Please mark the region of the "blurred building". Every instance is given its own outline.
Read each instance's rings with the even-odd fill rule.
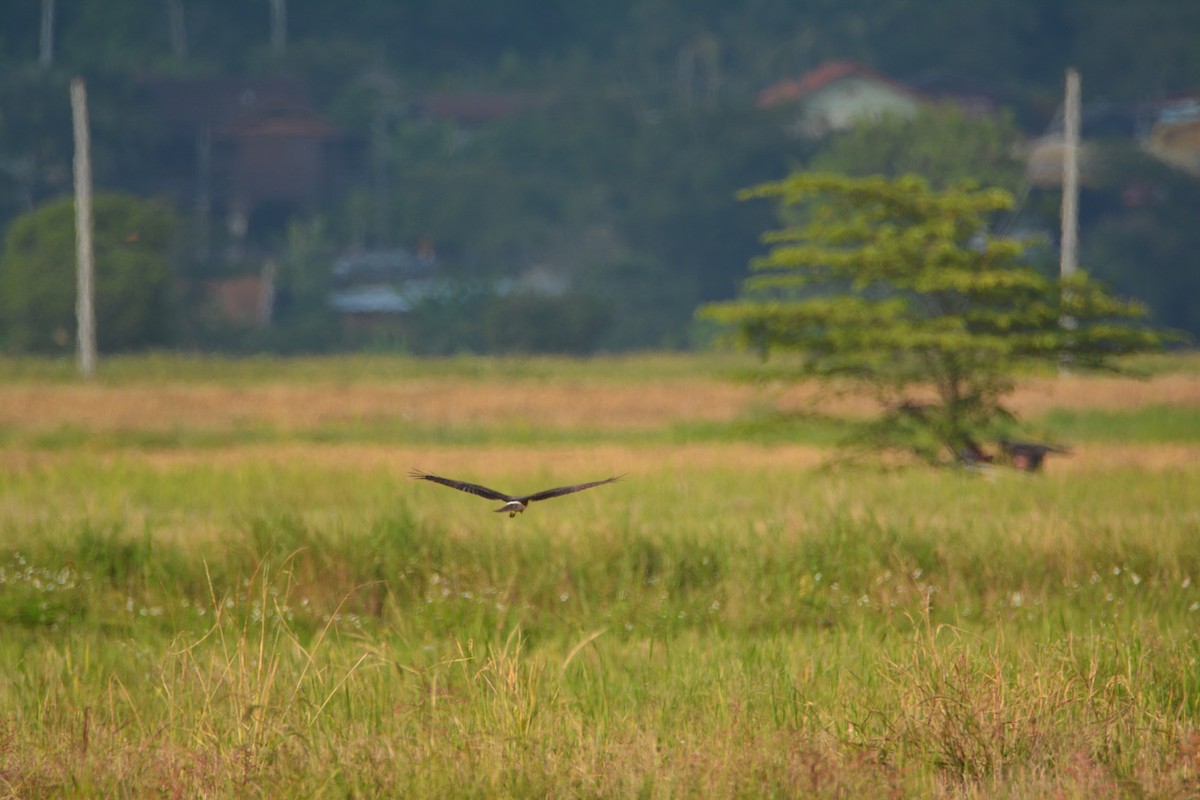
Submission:
[[[345,139],[341,131],[314,111],[304,83],[292,78],[225,78],[194,80],[155,78],[145,81],[158,102],[165,134],[165,161],[177,165],[166,177],[184,207],[193,206],[198,216],[198,245],[203,251],[211,233],[211,225],[223,219],[234,257],[239,255],[244,242],[282,231],[290,219],[313,213],[340,183]]]
[[[1143,141],[1143,148],[1152,155],[1171,166],[1200,178],[1200,94],[1174,98],[1157,106],[1152,113],[1151,123]]]
[[[912,117],[927,98],[907,85],[854,61],[841,60],[826,62],[800,77],[781,80],[761,90],[756,97],[756,106],[765,109],[794,108],[796,116],[792,124],[795,134],[816,139],[834,131],[846,130],[862,119],[877,119],[888,114]]]

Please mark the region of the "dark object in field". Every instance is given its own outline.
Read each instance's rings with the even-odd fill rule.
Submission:
[[[621,476],[612,477],[602,480],[550,489],[528,495],[520,496],[509,495],[487,487],[453,479],[437,476],[415,469],[410,472],[410,477],[434,482],[488,499],[504,501],[504,506],[493,510],[499,512],[508,511],[510,518],[524,511],[529,503],[561,496],[619,480]]]
[[[986,452],[973,440],[967,439],[957,452],[958,461],[965,469],[982,469],[991,465],[994,461],[994,456]]]
[[[1036,443],[1013,441],[1002,438],[999,442],[1001,448],[1007,456],[1011,464],[1014,468],[1029,472],[1036,472],[1040,470],[1046,454],[1067,454],[1071,451],[1065,447]]]

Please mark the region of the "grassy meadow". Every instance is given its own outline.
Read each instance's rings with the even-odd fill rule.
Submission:
[[[834,444],[867,407],[850,395],[824,399],[812,387],[731,379],[749,364],[731,356],[645,356],[593,360],[360,357],[279,361],[159,356],[107,360],[93,384],[76,380],[71,363],[0,358],[0,797],[872,797],[1035,798],[1197,797],[1200,779],[1200,358],[1179,356],[1140,361],[1145,379],[1029,374],[1013,399],[1032,431],[1073,447],[1034,477],[999,468],[981,474],[835,457]],[[624,474],[622,482],[542,503],[513,519],[490,512],[497,504],[406,476],[413,467],[518,492]]]

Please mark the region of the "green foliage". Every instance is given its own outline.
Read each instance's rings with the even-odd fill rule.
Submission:
[[[969,181],[1016,191],[1023,176],[1023,165],[1016,155],[1022,136],[1008,113],[992,117],[971,117],[952,104],[935,106],[921,106],[912,119],[892,114],[879,120],[861,120],[850,131],[832,137],[813,158],[807,169],[816,172],[833,172],[862,177],[878,174],[894,177],[909,173],[921,175],[938,188]]]
[[[394,183],[406,189],[394,200],[394,229],[402,242],[428,237],[437,244],[447,273],[474,278],[516,275],[534,265],[550,264],[567,279],[587,288],[605,281],[605,292],[627,299],[646,294],[647,275],[628,266],[639,262],[658,275],[654,280],[683,301],[727,297],[736,285],[736,269],[767,220],[761,209],[734,203],[735,189],[779,172],[787,149],[782,131],[750,109],[669,107],[647,114],[626,98],[589,88],[578,90],[578,96],[468,134],[430,123],[404,123],[392,135]],[[682,340],[687,316],[676,313],[640,323],[649,335],[667,318],[676,325],[667,335]],[[635,346],[653,346],[665,335],[630,342]]]
[[[276,279],[276,290],[288,305],[304,310],[323,309],[328,305],[328,294],[333,284],[330,266],[335,246],[328,233],[324,219],[317,218],[306,221],[293,220],[288,223],[285,235],[284,257]]]
[[[1190,259],[1200,250],[1200,226],[1195,224],[1194,209],[1200,205],[1200,183],[1193,176],[1171,169],[1138,148],[1134,142],[1109,141],[1098,144],[1095,185],[1086,187],[1081,204],[1080,256],[1092,273],[1117,289],[1145,301],[1156,324],[1185,329],[1194,335],[1200,335],[1200,270],[1191,267]]]
[[[801,206],[800,221],[764,236],[772,250],[752,263],[756,275],[748,280],[742,299],[702,307],[700,315],[738,328],[742,344],[763,350],[794,350],[803,354],[806,375],[850,379],[872,395],[884,412],[871,432],[879,444],[902,444],[931,460],[948,450],[952,457],[1012,419],[1001,400],[1012,389],[1014,372],[1023,362],[1069,358],[1078,366],[1107,367],[1116,355],[1161,347],[1164,336],[1134,324],[1145,312],[1140,304],[1114,298],[1082,272],[1062,284],[1022,263],[1022,244],[987,233],[989,217],[1011,207],[1011,195],[1001,190],[958,187],[935,191],[920,177],[854,179],[837,175],[796,173],[784,180],[748,189],[741,197],[778,199],[786,210]]]
[[[99,194],[94,200],[95,303],[98,345],[103,350],[122,350],[160,344],[167,340],[169,321],[168,295],[170,273],[169,262],[176,224],[175,214],[159,203],[121,194]],[[8,231],[0,267],[0,334],[14,350],[54,353],[68,352],[74,347],[76,290],[74,201],[68,197],[45,206],[16,220]]]
[[[55,196],[70,190],[72,141],[69,103],[62,99],[69,96],[68,79],[58,74],[36,73],[30,70],[0,69],[0,226],[5,226],[15,217],[32,209],[37,201],[48,195]]]
[[[1186,3],[1160,1],[1137,7],[1114,1],[981,0],[970,5],[938,4],[935,11],[896,0],[733,0],[724,3],[671,0],[619,0],[595,6],[562,0],[527,0],[498,8],[478,0],[397,4],[392,0],[363,0],[348,6],[287,0],[287,47],[281,54],[269,46],[269,3],[134,0],[58,2],[53,66],[37,63],[41,3],[0,3],[0,225],[69,189],[71,141],[66,85],[70,75],[88,75],[97,182],[135,193],[197,198],[195,133],[164,113],[143,79],[149,75],[228,80],[288,75],[307,87],[316,112],[342,129],[330,185],[314,211],[330,221],[332,238],[340,247],[409,246],[426,236],[436,243],[447,275],[483,281],[549,263],[577,287],[596,282],[591,269],[635,261],[662,265],[662,284],[684,304],[729,298],[764,221],[762,207],[731,202],[732,191],[806,162],[814,144],[784,139],[782,125],[753,109],[756,91],[829,59],[852,58],[938,96],[938,84],[1002,99],[1030,135],[1041,132],[1058,101],[1062,63],[1077,63],[1085,75],[1085,109],[1101,96],[1123,108],[1184,91],[1200,81],[1200,62],[1191,43],[1200,14]],[[830,141],[812,169],[844,172],[921,173],[939,186],[962,177],[1013,189],[1012,128],[1006,117],[981,122],[944,109],[863,127]],[[1194,251],[1188,190],[1165,187],[1169,200],[1135,212],[1121,207],[1097,220],[1084,199],[1081,244],[1093,273],[1148,301],[1159,323],[1200,330],[1191,271],[1178,266]],[[417,114],[426,93],[503,94],[516,91],[545,99],[545,106],[500,120],[461,125]],[[640,348],[687,341],[688,320],[674,307],[659,316],[623,307],[602,346]],[[305,312],[306,324],[266,336],[245,330],[210,341],[223,349],[353,347],[361,340],[339,337],[329,319]],[[211,229],[194,237],[221,255],[226,199],[219,179],[213,184]],[[265,234],[261,209],[250,223],[249,243],[282,250]],[[441,349],[480,349],[489,343],[463,337]],[[617,292],[632,297],[645,283],[631,277]],[[1024,206],[1026,215],[1044,199],[1035,194]],[[230,266],[207,263],[196,270],[224,271]]]
[[[516,293],[495,298],[488,306],[483,321],[486,340],[490,348],[502,352],[531,353],[585,353],[591,351],[608,326],[610,318],[606,308],[590,297],[579,294],[548,296],[529,293]]]
[[[697,290],[692,281],[678,274],[658,260],[648,257],[627,256],[590,265],[582,282],[581,291],[607,305],[612,318],[608,330],[601,341],[604,349],[620,351],[650,347],[655,348],[678,349],[688,344],[683,335],[698,300]]]

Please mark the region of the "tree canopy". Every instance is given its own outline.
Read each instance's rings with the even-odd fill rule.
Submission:
[[[1007,191],[959,186],[936,190],[920,176],[853,178],[830,174],[795,173],[783,180],[756,186],[740,194],[743,199],[766,198],[800,210],[799,220],[765,235],[770,251],[752,262],[753,273],[738,300],[704,306],[700,315],[734,327],[742,343],[764,351],[793,351],[801,355],[803,375],[848,380],[870,392],[879,405],[877,441],[909,447],[930,460],[956,453],[1001,430],[1013,418],[1002,402],[1021,363],[1069,358],[1079,368],[1111,365],[1113,356],[1161,346],[1162,335],[1137,324],[1145,312],[1141,305],[1114,297],[1081,271],[1065,283],[1024,263],[1022,243],[989,233],[989,219],[1011,207],[1012,197]]]
[[[170,255],[177,224],[174,214],[158,203],[123,194],[103,193],[93,198],[97,340],[101,350],[122,350],[166,342],[170,310],[167,301]],[[70,352],[75,342],[75,241],[74,200],[66,197],[19,218],[9,228],[0,265],[0,341],[19,351],[54,353]]]
[[[1023,165],[1017,155],[1022,136],[1008,113],[991,116],[970,116],[952,104],[921,106],[912,118],[890,115],[878,120],[862,120],[846,132],[830,138],[808,163],[808,172],[832,172],[861,177],[876,175],[898,176],[909,173],[923,176],[935,186],[947,186],[968,181],[1015,191],[1022,181]]]
[[[514,0],[501,6],[481,0],[366,1],[337,5],[311,0],[268,3],[239,0],[80,0],[54,3],[0,2],[0,235],[14,219],[70,190],[71,139],[66,82],[76,74],[89,81],[95,183],[103,189],[164,198],[179,212],[197,247],[176,253],[170,266],[182,283],[197,284],[218,275],[258,272],[269,258],[282,264],[282,283],[297,277],[285,262],[291,224],[312,225],[313,271],[356,249],[410,248],[427,240],[437,249],[440,277],[477,287],[547,272],[601,303],[585,350],[677,346],[695,340],[690,320],[695,303],[731,298],[770,209],[733,201],[735,190],[796,168],[860,175],[919,172],[940,188],[965,177],[1021,195],[1019,228],[1057,231],[1057,191],[1022,185],[1018,140],[1046,133],[1059,103],[1064,67],[1077,63],[1084,74],[1085,139],[1099,133],[1092,110],[1116,118],[1125,147],[1135,147],[1134,126],[1156,102],[1200,85],[1195,33],[1200,29],[1200,4],[1150,0],[1132,7],[1114,0],[982,0],[972,3],[888,0],[618,0],[597,5],[555,0]],[[1081,201],[1081,249],[1096,274],[1148,302],[1158,322],[1200,331],[1192,271],[1182,267],[1200,235],[1188,216],[1200,183],[1182,172],[1167,177],[1141,160],[1108,183],[1087,182]],[[337,131],[322,150],[323,189],[310,200],[272,201],[250,211],[243,242],[235,242],[229,128],[196,123],[208,111],[174,108],[157,87],[174,80],[196,86],[282,79],[296,85],[304,110]],[[778,81],[798,78],[828,59],[853,59],[929,101],[966,98],[972,108],[1004,108],[996,117],[977,118],[943,108],[924,108],[913,120],[887,119],[818,141],[793,138],[781,115],[755,107],[757,92]],[[277,330],[289,319],[312,320],[312,342],[340,342],[338,317],[312,283],[281,287]],[[418,351],[436,339],[440,352],[501,345],[484,331],[474,298],[454,329],[477,333],[452,341],[433,332],[457,306],[431,310],[432,322],[404,345]],[[429,110],[431,97],[536,99],[510,115],[468,121]]]

